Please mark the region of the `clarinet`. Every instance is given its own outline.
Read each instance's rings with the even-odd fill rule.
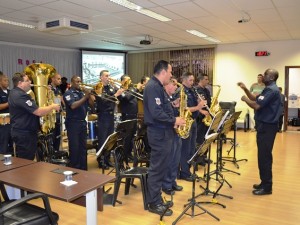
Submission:
[[[192,86],[192,89],[197,97],[200,101],[204,101],[205,99],[202,98],[200,94],[199,94],[194,86]],[[207,104],[204,108],[205,108],[213,119],[214,116],[211,112],[209,107],[208,106]]]

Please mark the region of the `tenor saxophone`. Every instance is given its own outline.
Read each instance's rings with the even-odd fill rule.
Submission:
[[[184,126],[178,126],[180,127],[176,128],[176,131],[181,138],[185,139],[189,137],[189,135],[192,124],[194,121],[192,117],[192,113],[187,108],[187,96],[184,92],[184,88],[182,84],[177,83],[180,88],[180,101],[179,112],[179,116],[185,119],[185,123],[186,122]]]

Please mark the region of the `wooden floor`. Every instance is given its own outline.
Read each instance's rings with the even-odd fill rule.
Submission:
[[[221,194],[233,196],[233,200],[220,196],[217,197],[218,202],[226,205],[226,209],[214,204],[199,204],[204,208],[220,219],[220,223],[207,213],[193,217],[186,215],[176,224],[183,225],[206,224],[213,225],[215,224],[222,225],[294,225],[300,223],[300,183],[299,179],[300,165],[300,132],[286,132],[277,134],[274,150],[273,171],[273,194],[265,196],[254,196],[252,193],[252,185],[259,182],[257,164],[257,153],[255,137],[256,132],[249,132],[237,131],[237,159],[247,158],[248,162],[243,161],[238,163],[240,167],[238,170],[230,161],[225,164],[225,168],[242,173],[239,175],[229,172],[222,172],[226,179],[232,186],[230,189],[225,183],[220,192]],[[159,224],[159,215],[154,214],[144,210],[139,182],[136,179],[137,189],[131,188],[129,195],[124,196],[124,184],[121,188],[118,199],[122,201],[122,205],[117,204],[116,207],[108,206],[104,206],[104,211],[98,213],[98,225],[155,225]],[[86,219],[85,208],[83,207],[53,199],[51,199],[51,205],[53,210],[60,214],[59,225],[65,225],[86,224]],[[190,182],[179,180],[178,184],[184,186],[184,191],[175,193],[174,197],[173,216],[164,218],[165,225],[171,225],[184,209],[184,205],[191,196],[192,187]],[[88,158],[90,171],[99,173],[102,172],[98,169],[94,153],[89,153]],[[198,197],[196,201],[211,201],[212,195]],[[198,186],[206,184],[203,182],[197,182],[196,187],[196,194],[200,194],[203,190]],[[218,185],[216,181],[211,181],[210,188],[213,192]],[[224,147],[224,155],[230,146],[228,142]],[[196,207],[195,214],[204,212]],[[199,176],[203,176],[203,168],[198,171]],[[215,146],[211,149],[215,152]],[[187,212],[191,213],[191,209]]]

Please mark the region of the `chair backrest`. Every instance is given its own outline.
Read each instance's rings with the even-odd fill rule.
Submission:
[[[112,152],[114,157],[115,165],[116,174],[117,176],[121,174],[119,173],[127,170],[131,168],[130,167],[127,161],[123,147],[124,146],[117,146]]]

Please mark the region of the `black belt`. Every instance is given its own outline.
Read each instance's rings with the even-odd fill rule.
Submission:
[[[115,113],[112,111],[106,111],[105,112],[101,112],[98,114],[102,115],[100,114],[106,114],[113,115]]]

